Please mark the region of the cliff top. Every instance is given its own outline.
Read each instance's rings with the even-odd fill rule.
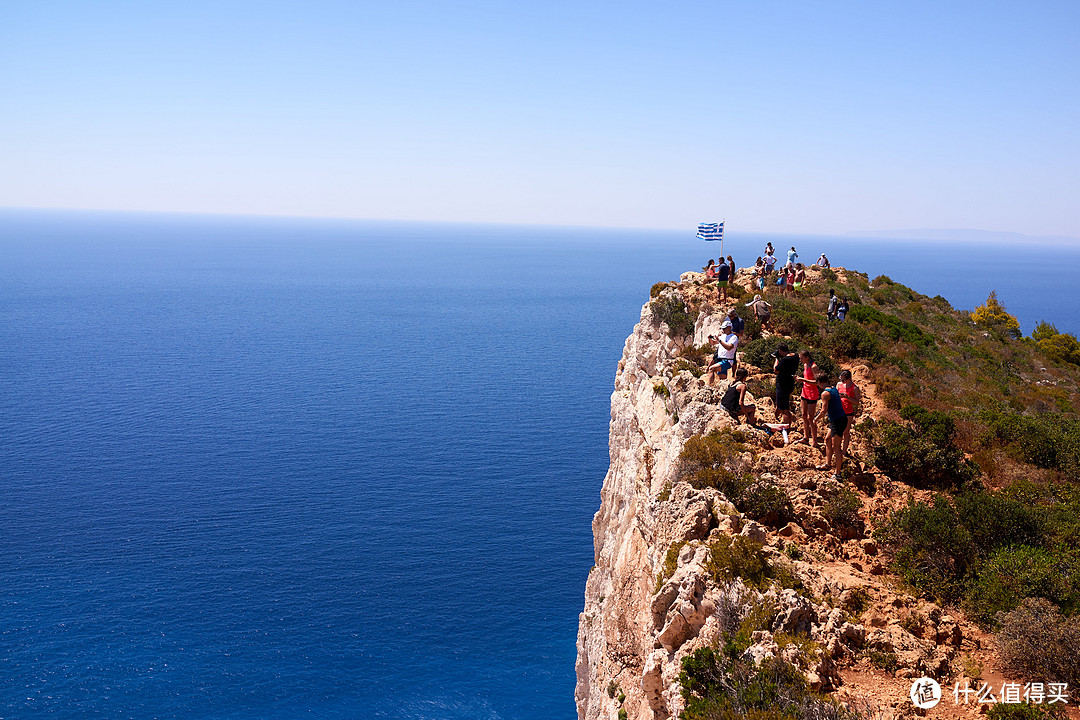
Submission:
[[[605,675],[596,657],[620,646],[620,669],[607,677],[621,689],[628,672],[641,678],[618,706],[642,717],[712,717],[701,709],[714,699],[698,679],[751,660],[758,673],[769,658],[779,658],[803,672],[811,688],[866,711],[902,714],[915,709],[902,701],[914,677],[1000,686],[1008,677],[1080,686],[1080,664],[1064,656],[1049,664],[1041,659],[1064,635],[1080,637],[1080,625],[1070,619],[1080,605],[1080,555],[1074,548],[1080,503],[1074,482],[1080,463],[1080,352],[1075,339],[1044,323],[1027,339],[992,294],[983,307],[964,312],[881,276],[872,280],[855,270],[812,268],[796,293],[762,292],[752,268],[738,271],[723,303],[703,273],[685,273],[677,283],[657,283],[623,354],[612,402],[612,464],[594,525],[598,564],[590,578],[579,646],[579,715],[592,718],[606,704],[586,687]],[[797,408],[789,437],[733,419],[719,404],[731,380],[711,384],[705,371],[715,350],[706,340],[719,331],[729,308],[745,321],[737,361],[748,370],[746,403],[756,405],[758,419],[772,422],[776,400],[772,353],[780,342],[809,353],[830,375],[848,369],[863,393],[838,482],[832,480]],[[930,714],[959,717],[977,712],[978,704],[954,704],[951,696]],[[829,289],[849,303],[844,321],[827,318]],[[765,328],[748,302],[757,294],[772,306]],[[599,633],[605,647],[589,649]],[[725,702],[745,701],[721,692]]]

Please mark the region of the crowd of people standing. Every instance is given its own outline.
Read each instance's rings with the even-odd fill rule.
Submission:
[[[833,470],[833,479],[839,480],[843,459],[848,452],[854,416],[858,413],[862,395],[849,370],[842,371],[837,382],[817,365],[808,349],[793,353],[785,342],[779,342],[773,355],[774,393],[774,426],[786,430],[794,425],[792,405],[796,385],[802,384],[798,398],[804,441],[825,453],[824,463],[818,470]],[[713,385],[716,379],[727,382],[720,404],[738,422],[746,421],[751,426],[758,426],[757,407],[746,401],[748,370],[738,365],[738,346],[746,327],[733,306],[728,310],[718,335],[708,335],[708,343],[716,349],[707,369],[706,384]],[[797,261],[798,253],[793,245],[787,252],[786,262],[775,283],[782,295],[786,292],[795,293],[806,284],[806,269]],[[728,298],[727,290],[737,274],[734,262],[730,255],[716,263],[711,258],[705,270],[707,280],[717,282],[717,299],[724,303]],[[763,292],[777,261],[774,250],[770,242],[756,264],[753,285]],[[829,322],[844,320],[849,307],[847,299],[839,297],[830,288],[826,315]],[[745,306],[752,310],[764,330],[770,330],[771,305],[758,294]],[[815,265],[827,268],[832,266],[823,252]],[[819,424],[826,421],[826,430],[819,432]]]

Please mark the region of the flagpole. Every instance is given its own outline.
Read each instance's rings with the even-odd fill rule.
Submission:
[[[724,235],[726,231],[726,217],[722,219],[721,224],[722,231],[721,232],[721,255],[724,256]]]

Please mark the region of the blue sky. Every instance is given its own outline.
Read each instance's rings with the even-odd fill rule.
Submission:
[[[732,230],[820,233],[899,228],[976,228],[1041,235],[1080,235],[1080,4],[1073,2],[761,2],[434,2],[286,2],[0,1],[0,206],[147,210],[672,228],[726,216]]]

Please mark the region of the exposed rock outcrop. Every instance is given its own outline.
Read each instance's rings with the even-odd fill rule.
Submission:
[[[595,564],[588,578],[578,632],[575,700],[581,720],[614,719],[622,708],[629,719],[675,718],[684,706],[678,677],[683,659],[698,648],[719,643],[724,633],[733,633],[750,608],[767,607],[771,626],[755,633],[744,655],[758,662],[777,655],[797,665],[814,689],[833,690],[843,683],[839,669],[870,650],[896,657],[899,667],[945,676],[965,634],[956,622],[925,602],[920,615],[926,627],[911,621],[913,607],[892,605],[894,597],[880,582],[881,568],[876,544],[865,535],[861,521],[839,528],[822,515],[819,489],[828,477],[812,470],[822,456],[807,445],[784,445],[761,430],[747,430],[755,450],[745,458],[754,475],[784,487],[793,504],[795,520],[769,527],[744,516],[716,488],[695,489],[677,476],[677,458],[689,437],[735,424],[719,406],[720,392],[680,364],[678,354],[718,331],[724,310],[705,301],[695,273],[661,291],[694,301],[702,308],[692,336],[673,338],[647,302],[623,350],[611,399],[610,466],[601,491],[601,505],[593,520]],[[720,582],[709,570],[709,543],[738,534],[762,545],[766,556],[791,568],[804,590],[748,587],[739,577]],[[811,562],[797,559],[812,541],[820,551]],[[771,399],[759,400],[759,414],[771,415]]]

